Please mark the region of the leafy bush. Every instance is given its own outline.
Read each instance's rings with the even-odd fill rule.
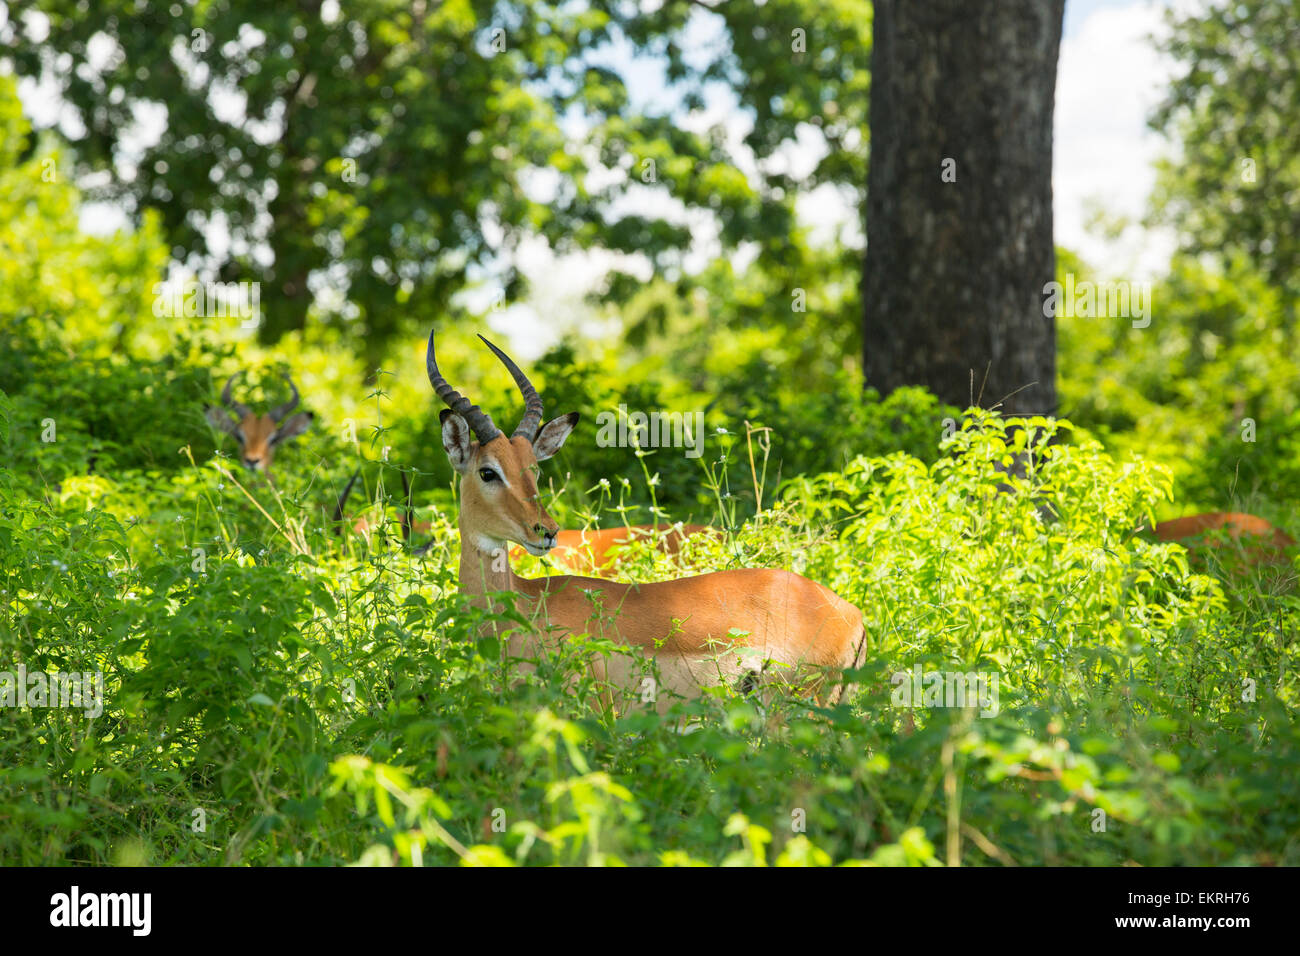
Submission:
[[[1293,519],[1296,484],[1290,477],[1300,381],[1300,344],[1286,299],[1243,262],[1221,271],[1191,260],[1177,259],[1170,274],[1152,286],[1150,326],[1134,329],[1131,320],[1066,318],[1059,321],[1062,414],[1099,437],[1114,453],[1132,451],[1170,466],[1175,478],[1180,514],[1211,510],[1250,510],[1285,524]],[[1092,278],[1084,268],[1065,256],[1061,268],[1076,271],[1076,279]]]
[[[30,495],[9,473],[0,479],[0,661],[32,671],[103,670],[106,694],[102,715],[26,707],[5,715],[15,731],[0,739],[0,814],[16,824],[0,831],[0,862],[305,863],[832,863],[1294,863],[1300,738],[1291,715],[1296,702],[1295,598],[1283,595],[1251,609],[1229,603],[1215,580],[1191,572],[1180,547],[1150,544],[1132,532],[1169,490],[1169,474],[1143,461],[1115,462],[1093,442],[1064,443],[1068,424],[969,416],[931,466],[907,455],[854,459],[844,471],[784,482],[778,500],[722,542],[694,541],[681,558],[692,571],[742,564],[788,566],[831,586],[864,609],[870,647],[851,702],[823,709],[799,700],[752,700],[727,687],[665,715],[599,708],[583,655],[619,651],[585,646],[516,687],[494,638],[477,636],[484,613],[458,600],[452,512],[433,508],[435,547],[424,558],[323,528],[309,503],[247,487],[265,513],[211,465],[185,469],[145,496],[128,479],[98,488],[95,510]],[[998,675],[998,712],[897,705],[891,675],[916,668]],[[117,513],[152,503],[180,521],[139,516],[153,530],[140,536]],[[649,553],[631,571],[644,579],[668,572],[671,559]],[[1007,472],[1018,454],[1026,463],[1021,478]]]

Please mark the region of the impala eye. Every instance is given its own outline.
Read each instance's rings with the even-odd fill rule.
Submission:
[[[500,481],[500,477],[494,469],[486,468],[481,468],[478,473],[483,482],[488,483]]]

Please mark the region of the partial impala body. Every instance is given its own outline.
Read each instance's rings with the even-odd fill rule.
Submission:
[[[443,443],[454,469],[462,477],[459,520],[461,551],[459,577],[461,590],[483,603],[491,592],[509,592],[518,608],[533,618],[537,629],[511,635],[507,643],[510,655],[525,660],[557,647],[572,635],[591,634],[635,649],[635,657],[652,656],[661,673],[656,705],[665,710],[675,694],[692,698],[719,682],[742,686],[771,681],[813,689],[822,700],[839,698],[842,670],[853,666],[864,646],[865,636],[860,611],[824,586],[786,571],[767,569],[732,570],[642,585],[567,574],[531,580],[515,574],[508,563],[510,541],[534,555],[548,555],[557,545],[559,529],[540,501],[537,479],[538,465],[558,452],[579,419],[573,412],[542,425],[542,399],[517,365],[492,343],[483,340],[511,373],[526,402],[523,420],[509,438],[496,427],[490,417],[449,385],[438,370],[432,333],[426,357],[431,386],[448,407],[441,414]],[[642,661],[611,653],[592,662],[595,677],[611,690],[641,692]]]
[[[1295,540],[1263,519],[1246,513],[1228,512],[1213,512],[1158,522],[1152,530],[1161,541],[1177,541],[1188,543],[1207,535],[1207,544],[1214,545],[1213,532],[1221,532],[1241,544],[1244,557],[1250,564],[1271,563],[1286,563],[1285,549],[1295,546]]]
[[[302,412],[289,416],[299,404],[299,393],[291,378],[286,376],[292,394],[288,401],[273,408],[265,415],[257,415],[246,405],[232,398],[231,392],[234,381],[243,372],[237,372],[229,378],[220,396],[224,408],[209,405],[205,410],[206,417],[212,428],[233,436],[240,445],[240,458],[245,467],[269,475],[277,447],[305,433],[314,419],[313,413]]]
[[[623,548],[632,543],[650,540],[656,549],[669,556],[676,555],[688,537],[715,532],[710,526],[695,524],[662,524],[657,529],[654,525],[640,524],[608,528],[568,529],[559,531],[549,556],[571,570],[583,573],[595,573],[617,567]],[[525,553],[521,546],[511,550],[511,557],[517,559]]]

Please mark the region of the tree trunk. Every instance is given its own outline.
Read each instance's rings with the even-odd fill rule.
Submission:
[[[1044,315],[1045,285],[1055,278],[1051,183],[1054,88],[1065,0],[876,0],[870,116],[871,145],[867,199],[867,249],[863,279],[865,376],[867,383],[885,393],[903,385],[922,385],[959,408],[974,403],[1016,414],[1055,413],[1055,320]]]

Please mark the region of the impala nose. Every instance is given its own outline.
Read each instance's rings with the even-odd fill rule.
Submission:
[[[261,461],[261,457],[245,457],[245,463],[247,467],[254,469],[258,467]]]

